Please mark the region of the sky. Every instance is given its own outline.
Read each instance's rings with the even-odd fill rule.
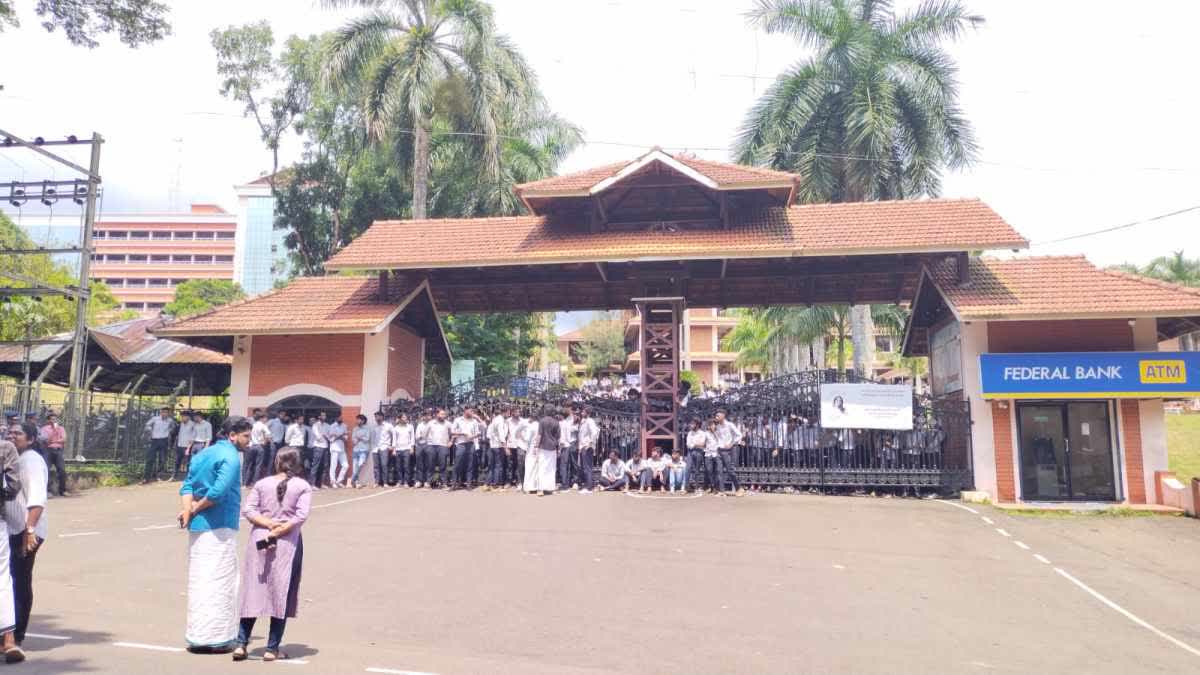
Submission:
[[[943,197],[980,197],[1034,243],[1029,254],[1083,254],[1097,264],[1141,263],[1179,249],[1200,257],[1200,209],[1158,220],[1149,219],[1200,204],[1200,139],[1195,123],[1200,91],[1195,85],[1195,26],[1200,19],[1200,2],[1153,0],[1121,6],[1080,0],[972,0],[967,4],[988,22],[948,48],[960,66],[961,104],[976,130],[982,152],[974,167],[945,176]],[[172,185],[179,181],[182,205],[195,201],[235,207],[232,185],[255,178],[270,168],[270,157],[239,105],[221,99],[208,32],[215,28],[268,18],[279,41],[293,33],[305,35],[335,28],[356,12],[324,10],[309,0],[212,0],[171,3],[174,35],[158,44],[133,50],[110,38],[94,51],[71,46],[61,34],[47,34],[32,15],[33,0],[19,1],[24,26],[0,35],[0,128],[25,137],[103,133],[104,213],[168,210]],[[582,128],[589,142],[566,161],[563,172],[635,157],[654,145],[724,162],[745,113],[774,77],[807,54],[789,38],[758,33],[743,18],[754,0],[492,0],[499,28],[516,42],[534,68],[550,107]],[[0,152],[0,181],[71,175],[22,153]],[[1053,243],[1056,239],[1137,222],[1114,232]],[[284,148],[284,161],[300,152],[294,137]],[[899,0],[901,10],[916,3]]]

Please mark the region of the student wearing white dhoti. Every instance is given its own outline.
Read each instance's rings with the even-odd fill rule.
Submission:
[[[239,575],[237,555],[237,533],[240,517],[240,459],[237,451],[249,447],[252,424],[246,417],[232,417],[223,424],[224,438],[194,457],[180,491],[182,508],[177,517],[181,527],[189,530],[188,597],[186,642],[193,653],[227,653],[233,649],[237,637],[239,613],[237,606]]]
[[[558,419],[554,416],[552,408],[546,406],[543,410],[542,417],[538,420],[537,441],[534,447],[536,469],[533,474],[533,481],[532,490],[540,496],[554,493],[556,486],[557,454],[560,443],[560,432]]]
[[[25,508],[18,498],[21,493],[18,465],[19,457],[17,449],[10,441],[0,439],[0,475],[3,481],[3,498],[5,505],[4,531],[0,537],[0,633],[3,633],[3,647],[6,663],[17,663],[23,661],[25,656],[15,639],[16,611],[13,588],[13,581],[10,571],[10,535],[22,533],[25,529]],[[20,427],[14,426],[13,433]]]

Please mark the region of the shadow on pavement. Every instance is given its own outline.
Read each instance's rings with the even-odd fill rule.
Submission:
[[[34,614],[31,618],[28,632],[23,647],[32,660],[36,659],[36,654],[52,651],[70,644],[111,644],[114,640],[112,634],[106,632],[77,630],[61,624],[59,616],[53,615],[44,615]],[[38,637],[32,634],[41,634],[68,637],[70,640],[62,640]],[[60,670],[59,672],[72,672],[69,670]]]

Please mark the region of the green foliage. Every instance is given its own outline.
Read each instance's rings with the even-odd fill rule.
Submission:
[[[36,0],[35,11],[43,26],[49,33],[61,28],[72,45],[93,48],[100,45],[95,36],[116,32],[122,42],[131,47],[135,47],[156,42],[171,34],[171,27],[166,18],[169,9],[165,4],[151,0],[74,0],[67,2],[59,0]],[[0,0],[0,32],[8,25],[16,28],[20,25],[14,6],[16,0]]]
[[[1200,477],[1200,414],[1171,414],[1166,416],[1166,426],[1169,469],[1176,473],[1176,477],[1190,488],[1192,478]]]
[[[723,350],[739,352],[734,364],[741,368],[757,368],[766,373],[770,363],[769,343],[772,337],[773,327],[760,311],[744,310],[737,310],[738,322],[722,339],[721,345]]]
[[[74,300],[58,296],[26,297],[16,296],[0,303],[0,340],[16,340],[25,338],[27,329],[33,338],[74,330],[76,308]],[[69,266],[55,262],[49,255],[9,255],[0,257],[0,283],[8,287],[27,288],[37,284],[61,288],[78,285],[77,274]],[[91,294],[88,315],[89,326],[108,319],[118,304],[108,288],[103,282],[94,281],[90,284]],[[33,241],[4,214],[0,212],[0,248],[30,249],[35,246]]]
[[[1200,258],[1187,258],[1182,250],[1177,250],[1166,256],[1159,256],[1142,267],[1129,263],[1113,266],[1113,269],[1187,286],[1200,287]]]
[[[624,322],[611,316],[594,320],[582,329],[582,341],[579,348],[579,357],[588,375],[594,377],[613,366],[623,364],[626,356],[624,337]]]
[[[174,300],[163,308],[163,312],[178,319],[202,313],[219,306],[244,298],[245,293],[238,283],[229,280],[213,279],[194,279],[183,282],[177,286]]]
[[[490,314],[451,314],[441,316],[442,327],[456,359],[473,359],[476,363],[476,376],[481,378],[497,374],[523,374],[530,358],[538,344],[535,315],[524,313],[494,313]]]
[[[736,143],[736,156],[741,163],[766,165],[800,174],[799,199],[804,202],[856,201],[938,195],[943,167],[958,168],[968,165],[977,154],[973,131],[959,108],[956,65],[940,43],[957,40],[971,28],[982,25],[983,17],[970,14],[960,0],[923,3],[911,11],[897,16],[890,3],[865,0],[759,0],[750,14],[750,23],[772,34],[788,34],[814,53],[779,76],[748,114]]]
[[[681,370],[679,374],[681,382],[686,382],[690,384],[690,390],[693,394],[701,392],[703,388],[702,378],[695,372],[690,370]]]
[[[817,339],[829,339],[830,344],[826,354],[826,365],[844,371],[847,360],[854,355],[850,339],[850,307],[846,305],[817,305],[812,307],[778,306],[740,310],[737,314],[739,321],[723,340],[722,348],[740,353],[735,363],[740,367],[756,367],[778,374],[783,370],[776,355],[779,346],[794,344],[806,345]],[[871,315],[875,326],[890,334],[897,335],[902,333],[907,319],[907,311],[895,305],[871,305]]]

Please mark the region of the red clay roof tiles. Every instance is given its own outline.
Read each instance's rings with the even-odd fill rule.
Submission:
[[[377,296],[378,278],[364,276],[299,277],[282,289],[213,309],[209,312],[169,324],[154,331],[161,336],[229,335],[323,333],[367,333],[377,328],[400,307],[401,303],[416,287],[390,289],[389,300],[381,301]]]
[[[674,160],[707,177],[721,187],[733,187],[743,184],[749,185],[767,182],[793,183],[797,178],[795,174],[763,168],[710,161],[684,155],[671,155],[656,148],[642,157],[655,153],[662,153],[656,157],[664,161]],[[626,167],[643,159],[642,158],[610,164],[582,171],[525,183],[515,186],[516,193],[531,192],[547,193],[586,191],[602,181],[616,174]]]
[[[1005,319],[1069,317],[1200,316],[1200,290],[1116,271],[1099,269],[1081,256],[1057,257],[1030,257],[1009,259],[971,258],[971,283],[959,287],[953,264],[943,264],[930,271],[934,282],[962,319]]]
[[[707,259],[817,255],[840,255],[1025,248],[1029,243],[988,206],[978,199],[953,199],[826,204],[770,208],[735,216],[728,229],[666,231],[658,230],[592,232],[551,223],[543,216],[407,221],[379,221],[325,264],[328,269],[410,269],[444,267],[666,259]]]

